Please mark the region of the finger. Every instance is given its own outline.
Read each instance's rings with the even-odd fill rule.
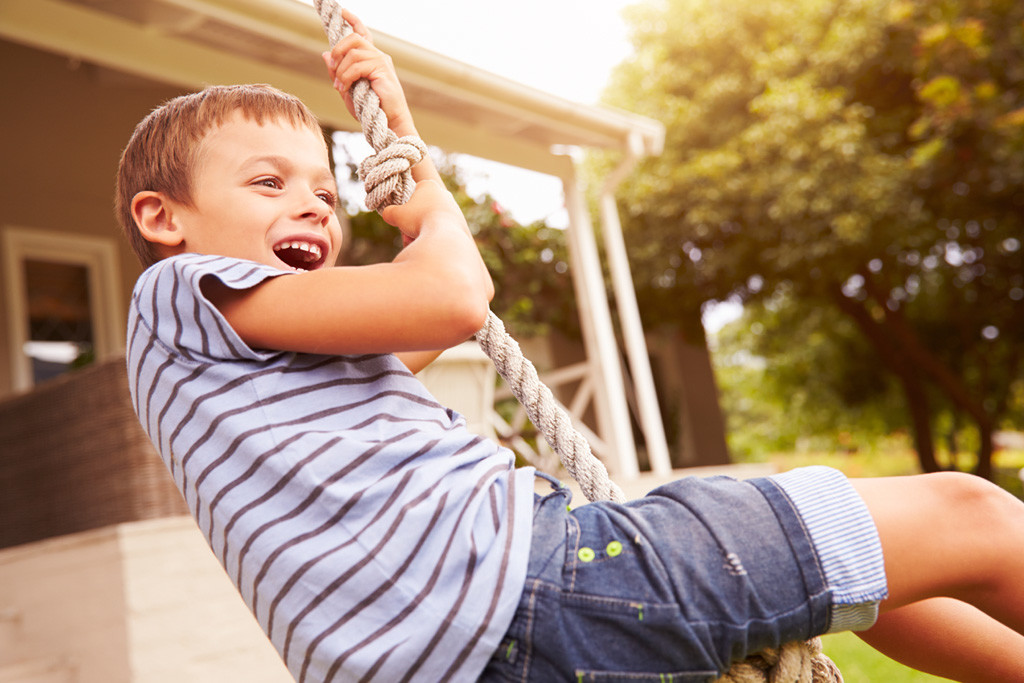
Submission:
[[[402,221],[403,205],[390,205],[383,208],[379,211],[381,217],[385,222],[394,227],[401,229],[399,225]],[[403,239],[403,243],[409,236],[402,230]]]
[[[328,71],[328,77],[333,81],[333,87],[346,99],[346,103],[351,113],[352,109],[349,99],[349,90],[359,78],[370,75],[366,70],[351,73],[352,65],[374,60],[380,61],[383,55],[371,45],[364,37],[353,34],[349,34],[330,50],[322,55]]]
[[[360,19],[347,8],[343,8],[342,13],[343,18],[352,28],[355,33],[372,42],[372,36],[367,28]]]
[[[373,49],[372,43],[365,37],[354,33],[350,33],[335,44],[329,51],[330,59],[326,61],[328,68],[332,71],[336,70],[343,60],[346,54],[354,50],[365,49]]]
[[[362,78],[366,78],[372,83],[388,76],[389,72],[387,63],[383,56],[378,54],[369,55],[362,52],[347,54],[335,73],[338,79],[346,91]]]

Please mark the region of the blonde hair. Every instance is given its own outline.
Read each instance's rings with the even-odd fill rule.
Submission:
[[[121,156],[116,179],[115,212],[132,248],[145,268],[161,259],[153,245],[144,238],[134,220],[131,207],[134,196],[141,191],[154,191],[163,193],[173,200],[186,205],[192,204],[194,171],[202,142],[211,129],[222,124],[236,111],[261,125],[265,120],[283,119],[297,126],[304,126],[323,134],[315,116],[299,99],[268,85],[211,86],[203,90],[171,99],[147,115],[137,126]]]

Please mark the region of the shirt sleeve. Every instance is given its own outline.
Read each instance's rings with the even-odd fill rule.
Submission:
[[[133,304],[140,324],[148,328],[155,343],[161,344],[171,353],[196,362],[231,360],[266,360],[281,352],[253,349],[241,339],[221,313],[203,293],[200,284],[205,277],[214,277],[233,290],[247,290],[273,277],[290,274],[264,264],[227,257],[192,254],[185,254],[160,261],[143,273],[136,285],[133,295]]]

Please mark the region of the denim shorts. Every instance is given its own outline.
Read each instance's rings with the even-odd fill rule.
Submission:
[[[594,503],[568,510],[571,493],[563,487],[535,500],[533,537],[526,581],[517,611],[503,641],[479,681],[577,682],[710,681],[752,652],[829,632],[834,596],[808,529],[785,490],[769,478],[738,481],[724,477],[688,477],[658,488],[641,499],[624,504]],[[883,572],[881,589],[874,597],[874,607],[885,589]],[[853,490],[840,474],[842,485]]]

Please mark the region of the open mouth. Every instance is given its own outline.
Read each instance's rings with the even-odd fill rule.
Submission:
[[[316,243],[302,240],[290,240],[279,243],[273,247],[275,255],[286,265],[290,268],[297,271],[308,271],[318,269],[324,264],[325,258],[322,247]]]

